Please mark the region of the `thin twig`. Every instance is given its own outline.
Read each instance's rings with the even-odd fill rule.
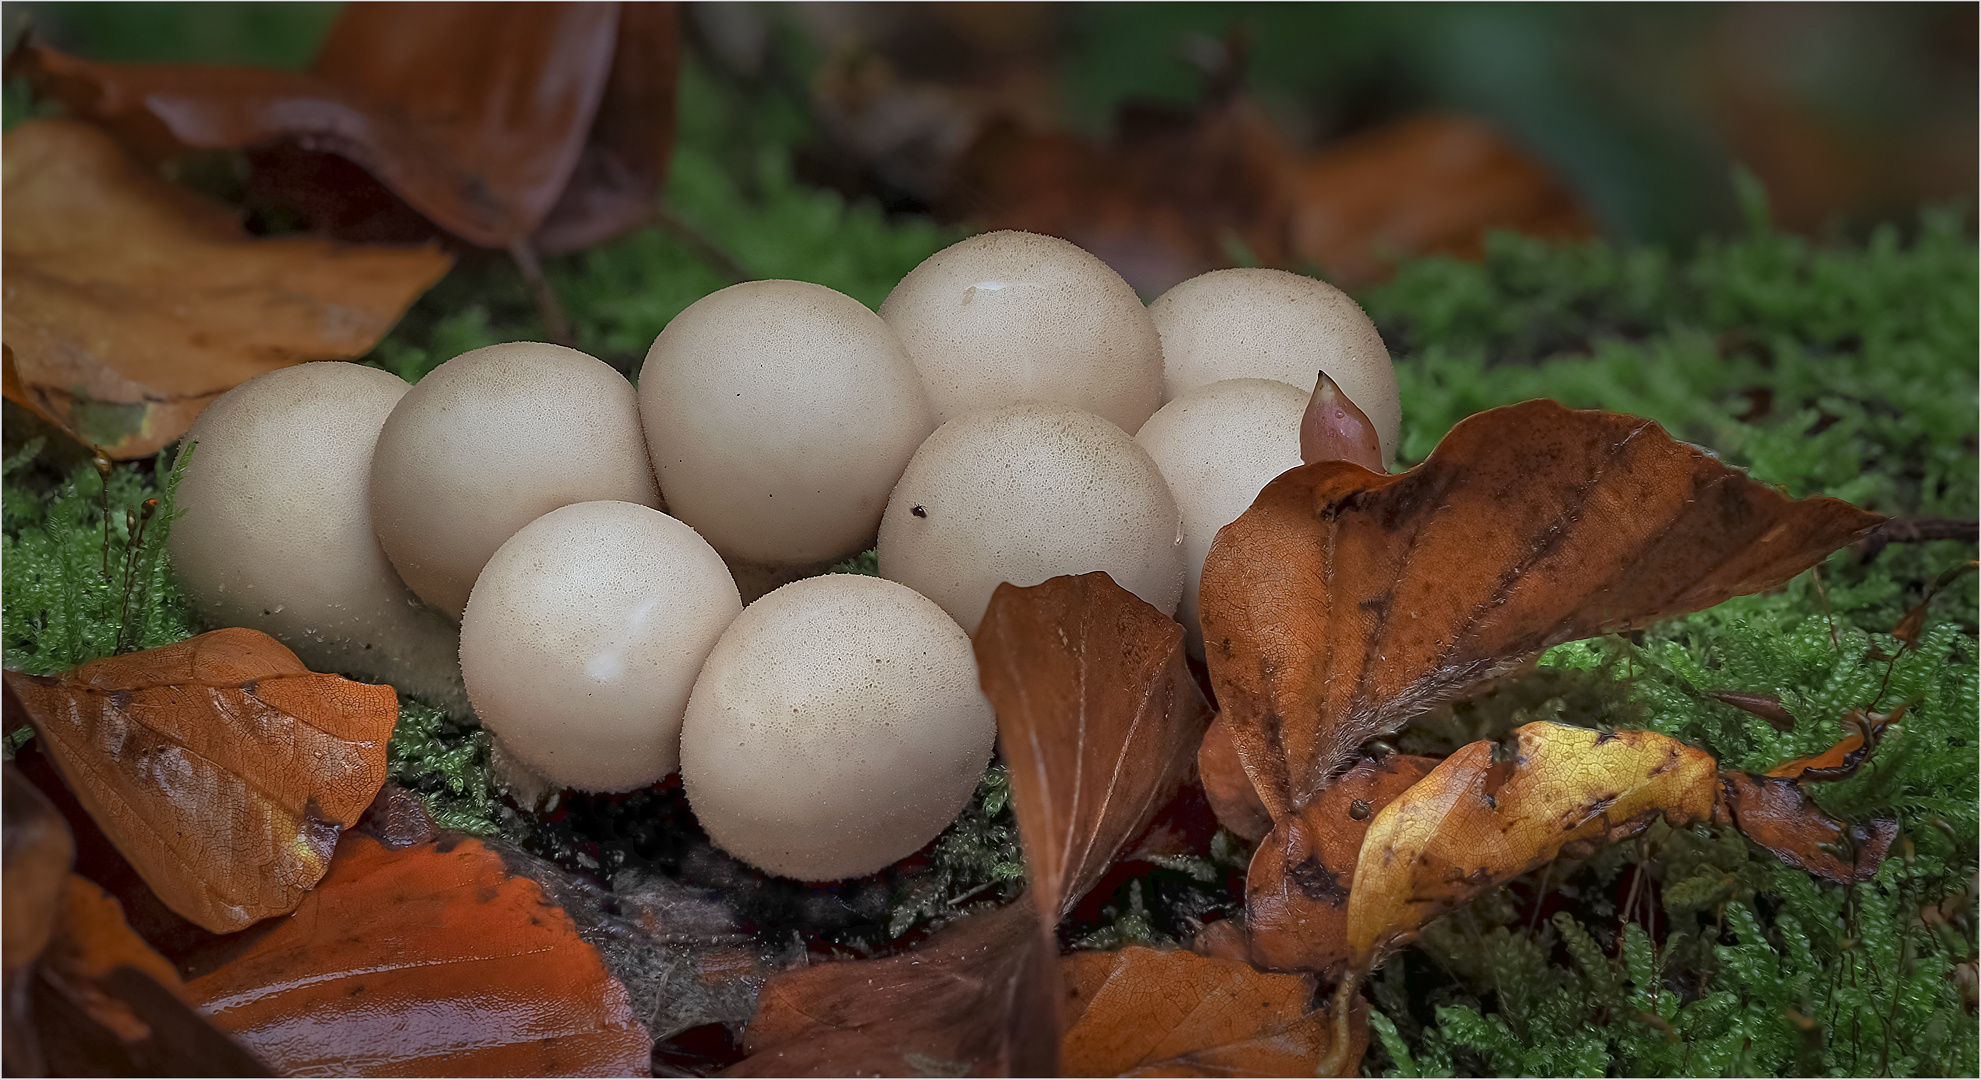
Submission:
[[[509,244],[509,251],[537,308],[547,335],[553,343],[569,346],[574,345],[570,325],[554,289],[545,276],[535,253],[526,240],[518,239]]]

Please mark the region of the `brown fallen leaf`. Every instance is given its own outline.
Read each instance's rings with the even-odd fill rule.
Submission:
[[[1061,1062],[1066,1075],[1155,1077],[1312,1076],[1337,1036],[1330,1013],[1312,1008],[1315,986],[1310,977],[1261,973],[1246,963],[1200,956],[1190,952],[1133,947],[1115,953],[1078,952],[1059,961],[1067,994],[1062,1009]],[[1368,1039],[1367,1005],[1357,1002],[1349,1028],[1353,1043],[1344,1059],[1359,1063]]]
[[[262,918],[290,911],[325,872],[340,831],[356,822],[384,782],[387,741],[398,715],[394,690],[310,672],[287,649],[263,633],[239,628],[214,631],[174,645],[85,664],[57,678],[5,673],[69,788],[153,890],[174,910],[215,933],[239,929]]]
[[[475,839],[452,837],[394,852],[368,836],[352,833],[340,841],[329,873],[288,918],[236,959],[186,985],[200,1011],[283,1074],[396,1075],[646,1075],[652,1041],[632,1016],[625,988],[609,976],[596,950],[580,939],[570,918],[529,878],[511,874],[498,854]]]
[[[1301,460],[1305,464],[1336,460],[1353,463],[1380,475],[1387,472],[1375,426],[1355,403],[1346,396],[1325,372],[1321,372],[1300,425]]]
[[[1493,742],[1465,745],[1375,815],[1364,837],[1348,899],[1347,938],[1353,971],[1367,971],[1382,953],[1413,938],[1435,916],[1550,860],[1565,850],[1581,853],[1635,834],[1661,815],[1675,827],[1712,816],[1718,789],[1712,757],[1668,737],[1645,731],[1604,732],[1539,721],[1516,729],[1512,756],[1497,761]]]
[[[1219,533],[1203,569],[1202,614],[1210,675],[1234,744],[1260,798],[1276,820],[1308,804],[1352,760],[1361,744],[1478,681],[1501,674],[1550,645],[1643,625],[1780,584],[1876,525],[1880,518],[1830,498],[1795,501],[1667,435],[1652,421],[1611,413],[1572,410],[1543,399],[1479,414],[1459,423],[1426,461],[1403,475],[1379,476],[1348,462],[1322,462],[1293,469],[1269,483],[1249,510]]]
[[[1878,740],[1886,728],[1902,716],[1905,708],[1901,707],[1888,714],[1875,714],[1862,709],[1852,710],[1841,719],[1849,730],[1845,737],[1822,752],[1789,760],[1768,771],[1765,776],[1771,778],[1785,778],[1803,783],[1842,780],[1853,776],[1875,750]]]
[[[974,640],[982,687],[994,706],[1033,899],[1050,926],[1093,886],[1185,781],[1212,714],[1185,662],[1182,627],[1099,572],[1059,577],[1026,589],[1003,583],[994,593]]]
[[[4,804],[0,806],[0,835],[4,836],[0,866],[0,939],[4,939],[4,969],[6,984],[11,988],[18,974],[39,956],[53,933],[66,880],[75,856],[74,840],[56,808],[9,761],[4,764]]]
[[[113,127],[128,141],[160,156],[178,146],[211,149],[257,147],[283,141],[352,161],[438,226],[473,244],[498,249],[567,250],[649,219],[672,144],[678,37],[673,4],[358,4],[349,5],[333,25],[309,73],[235,67],[101,64],[30,45],[20,66],[37,89],[82,116]],[[311,192],[303,201],[327,210],[323,193]]]
[[[447,271],[451,259],[435,248],[350,247],[309,238],[254,240],[226,213],[160,181],[137,165],[102,131],[81,123],[32,120],[6,132],[4,148],[4,328],[7,394],[111,457],[145,457],[178,438],[204,406],[233,386],[265,372],[307,360],[350,358],[364,354],[388,331],[407,306]]]
[[[1355,876],[1363,840],[1375,815],[1434,769],[1438,760],[1393,753],[1380,761],[1363,759],[1303,809],[1279,822],[1256,850],[1247,875],[1246,920],[1251,960],[1262,967],[1291,971],[1315,971],[1332,978],[1349,958],[1347,925],[1350,885]]]
[[[758,1012],[745,1031],[747,1058],[723,1076],[977,1075],[1057,1076],[1055,995],[1057,991],[1056,948],[1040,933],[1038,916],[1025,897],[1012,904],[962,918],[911,951],[882,959],[821,964],[772,977],[760,991]]]
[[[1251,777],[1245,770],[1231,736],[1229,723],[1220,713],[1210,725],[1199,747],[1198,764],[1199,776],[1207,798],[1222,826],[1249,842],[1256,844],[1272,829],[1273,819],[1253,787]]]
[[[1721,773],[1724,810],[1742,834],[1787,864],[1839,884],[1870,880],[1876,873],[1897,834],[1898,824],[1894,819],[1877,819],[1861,824],[1844,824],[1824,813],[1796,780],[1785,776],[1756,776],[1738,772]]]

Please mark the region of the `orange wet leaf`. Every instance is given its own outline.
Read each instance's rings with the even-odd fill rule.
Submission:
[[[6,673],[50,756],[83,807],[166,905],[212,932],[227,932],[291,909],[324,874],[341,830],[355,823],[384,783],[387,744],[398,714],[394,690],[309,671],[285,646],[257,630],[221,629],[172,645],[85,664],[56,678]]]
[[[1424,463],[1398,476],[1380,476],[1343,461],[1302,465],[1269,483],[1249,510],[1219,533],[1204,566],[1201,607],[1210,677],[1238,753],[1268,811],[1277,819],[1313,800],[1371,737],[1554,644],[1638,626],[1780,584],[1876,525],[1878,517],[1831,498],[1793,501],[1638,417],[1568,409],[1545,399],[1480,413],[1458,424]]]
[[[1062,1008],[1061,1062],[1066,1075],[1159,1077],[1274,1076],[1313,1075],[1337,1036],[1335,1021],[1326,1010],[1311,1007],[1316,987],[1310,977],[1261,973],[1246,963],[1175,951],[1133,947],[1115,953],[1077,952],[1059,962],[1067,993]],[[1366,1008],[1358,1002],[1349,1024],[1352,1046],[1343,1058],[1353,1069],[1367,1046]]]
[[[1058,577],[1028,589],[1002,583],[994,593],[974,640],[982,687],[994,706],[1033,897],[1050,924],[1081,899],[1185,781],[1212,715],[1183,658],[1183,628],[1100,572]]]
[[[68,121],[30,121],[6,132],[4,159],[4,323],[8,394],[89,444],[123,458],[150,455],[180,436],[206,403],[253,376],[302,361],[358,357],[369,351],[411,302],[446,272],[452,260],[434,247],[346,246],[315,238],[252,239],[231,216],[143,170],[100,129]]]
[[[1565,849],[1585,850],[1635,834],[1660,815],[1676,826],[1711,817],[1718,791],[1714,760],[1703,752],[1656,733],[1636,731],[1610,733],[1543,722],[1517,728],[1511,758],[1496,763],[1493,743],[1479,741],[1461,748],[1375,815],[1364,838],[1348,899],[1347,936],[1353,968],[1366,971],[1383,951],[1413,938],[1435,916],[1550,860]]]
[[[1375,814],[1417,783],[1439,763],[1435,759],[1394,754],[1380,761],[1362,760],[1307,806],[1278,822],[1256,850],[1247,873],[1246,921],[1252,962],[1272,969],[1314,971],[1333,976],[1349,958],[1347,923],[1349,894],[1364,838]]]
[[[550,903],[534,880],[509,873],[500,856],[477,840],[456,837],[395,851],[355,832],[341,840],[329,873],[288,918],[226,965],[186,984],[200,1011],[283,1074],[396,1075],[646,1075],[652,1042],[632,1015],[628,996],[562,909]]]
[[[964,917],[909,952],[882,959],[825,963],[773,976],[759,993],[757,1014],[744,1033],[749,1056],[724,1076],[979,1075],[1049,1076],[1057,1074],[1054,999],[1057,978],[1054,947],[1026,898],[1005,907]]]

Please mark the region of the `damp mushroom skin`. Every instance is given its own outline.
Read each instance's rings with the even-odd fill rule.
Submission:
[[[829,564],[870,546],[892,487],[934,423],[916,367],[888,325],[858,301],[823,286],[797,281],[754,281],[714,292],[683,311],[656,338],[640,374],[639,403],[648,445],[670,512],[698,530],[726,559],[761,566],[812,567]]]
[[[488,560],[466,606],[461,626],[460,662],[468,694],[482,723],[521,764],[558,787],[600,792],[626,791],[653,784],[678,768],[681,721],[697,674],[719,636],[742,609],[737,589],[719,555],[688,525],[645,505],[620,501],[592,501],[561,507],[519,529]]]
[[[1021,401],[1047,401],[1084,409],[1132,433],[1160,406],[1164,361],[1156,328],[1132,288],[1099,258],[1063,239],[1018,231],[997,231],[966,239],[929,257],[896,284],[879,311],[897,333],[921,374],[938,424],[969,411]]]
[[[184,439],[193,450],[176,497],[182,516],[172,525],[167,544],[172,566],[196,612],[208,625],[252,627],[274,636],[314,670],[340,672],[389,683],[401,691],[454,709],[465,709],[453,624],[421,603],[400,579],[374,535],[368,488],[379,430],[411,386],[390,373],[350,363],[325,360],[271,371],[227,391],[201,412]]]
[[[871,874],[917,851],[947,827],[968,803],[991,755],[996,720],[978,684],[970,639],[942,609],[904,586],[878,578],[833,573],[778,588],[749,606],[726,630],[707,659],[688,704],[681,737],[681,780],[694,813],[718,847],[769,873],[814,882]]]
[[[660,492],[648,462],[633,386],[607,364],[579,351],[545,343],[520,342],[479,348],[444,362],[405,395],[381,429],[372,469],[371,510],[379,541],[402,579],[424,600],[457,621],[482,568],[496,549],[522,526],[561,506],[598,499],[660,506]]]
[[[1300,424],[1310,401],[1307,393],[1286,383],[1262,379],[1234,379],[1192,389],[1166,404],[1137,432],[1136,441],[1156,463],[1175,498],[1183,520],[1184,585],[1178,618],[1186,629],[1186,647],[1192,656],[1203,658],[1203,640],[1198,611],[1200,579],[1205,559],[1218,531],[1248,509],[1260,491],[1271,479],[1301,464]]]
[[[1173,613],[1183,590],[1184,556],[1181,518],[1174,498],[1151,456],[1113,423],[1073,407],[1024,402],[967,413],[941,426],[919,449],[896,486],[882,521],[877,547],[880,576],[906,584],[936,602],[970,632],[974,632],[998,583],[1032,586],[1058,575],[1102,571],[1165,614]]]
[[[1151,304],[1148,312],[1161,337],[1165,376],[1164,401],[1171,401],[1194,389],[1227,379],[1260,378],[1281,381],[1311,394],[1323,370],[1374,424],[1385,462],[1395,460],[1402,416],[1399,391],[1391,358],[1377,328],[1351,297],[1325,282],[1277,269],[1235,268],[1208,272],[1174,286]]]

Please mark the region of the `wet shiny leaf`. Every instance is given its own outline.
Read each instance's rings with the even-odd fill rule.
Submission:
[[[167,906],[209,930],[224,933],[291,910],[324,873],[341,830],[357,822],[385,780],[386,747],[399,708],[393,689],[310,672],[280,643],[256,631],[226,628],[161,648],[93,662],[51,679],[7,671],[6,681],[22,701],[48,753],[84,808]]]
[[[259,374],[307,360],[354,358],[371,350],[409,304],[447,271],[451,259],[430,247],[353,247],[310,238],[253,239],[225,212],[165,183],[139,167],[104,132],[82,123],[31,120],[5,134],[4,205],[6,387],[8,395],[112,457],[148,456],[179,437],[206,405],[230,388]]]
[[[1383,477],[1346,462],[1306,464],[1271,481],[1248,511],[1218,534],[1203,572],[1202,609],[1209,671],[1237,752],[1267,810],[1277,819],[1308,804],[1347,765],[1363,742],[1553,644],[1635,627],[1779,584],[1873,527],[1880,518],[1833,499],[1791,500],[1638,418],[1535,401],[1478,414],[1458,424],[1426,461],[1403,475]]]
[[[1313,1075],[1337,1037],[1335,1021],[1325,1009],[1312,1008],[1315,987],[1311,977],[1263,973],[1242,962],[1205,957],[1189,952],[1134,947],[1113,953],[1074,953],[1059,962],[1067,993],[1062,1009],[1061,1062],[1067,1076],[1197,1077]],[[1366,1008],[1357,1004],[1348,1027],[1352,1044],[1343,1059],[1358,1063],[1367,1044]]]
[[[999,733],[1033,896],[1051,922],[1080,900],[1184,783],[1212,715],[1184,661],[1182,626],[1114,583],[1104,572],[1059,577],[1026,589],[1003,583],[994,593],[974,641],[981,682],[997,713]]]
[[[1461,748],[1375,815],[1363,840],[1348,900],[1347,934],[1351,966],[1365,972],[1381,953],[1413,938],[1435,916],[1550,860],[1565,850],[1584,853],[1637,833],[1661,815],[1674,826],[1711,818],[1718,790],[1714,760],[1705,753],[1656,733],[1637,731],[1610,733],[1543,722],[1517,728],[1510,758],[1497,761],[1493,742],[1477,742]]]
[[[329,873],[292,914],[230,963],[186,985],[201,1011],[283,1074],[350,1075],[646,1075],[652,1041],[631,1014],[625,989],[609,976],[596,951],[579,938],[572,920],[531,879],[511,874],[498,854],[476,840],[455,837],[394,852],[367,835],[349,834],[340,842]]]

